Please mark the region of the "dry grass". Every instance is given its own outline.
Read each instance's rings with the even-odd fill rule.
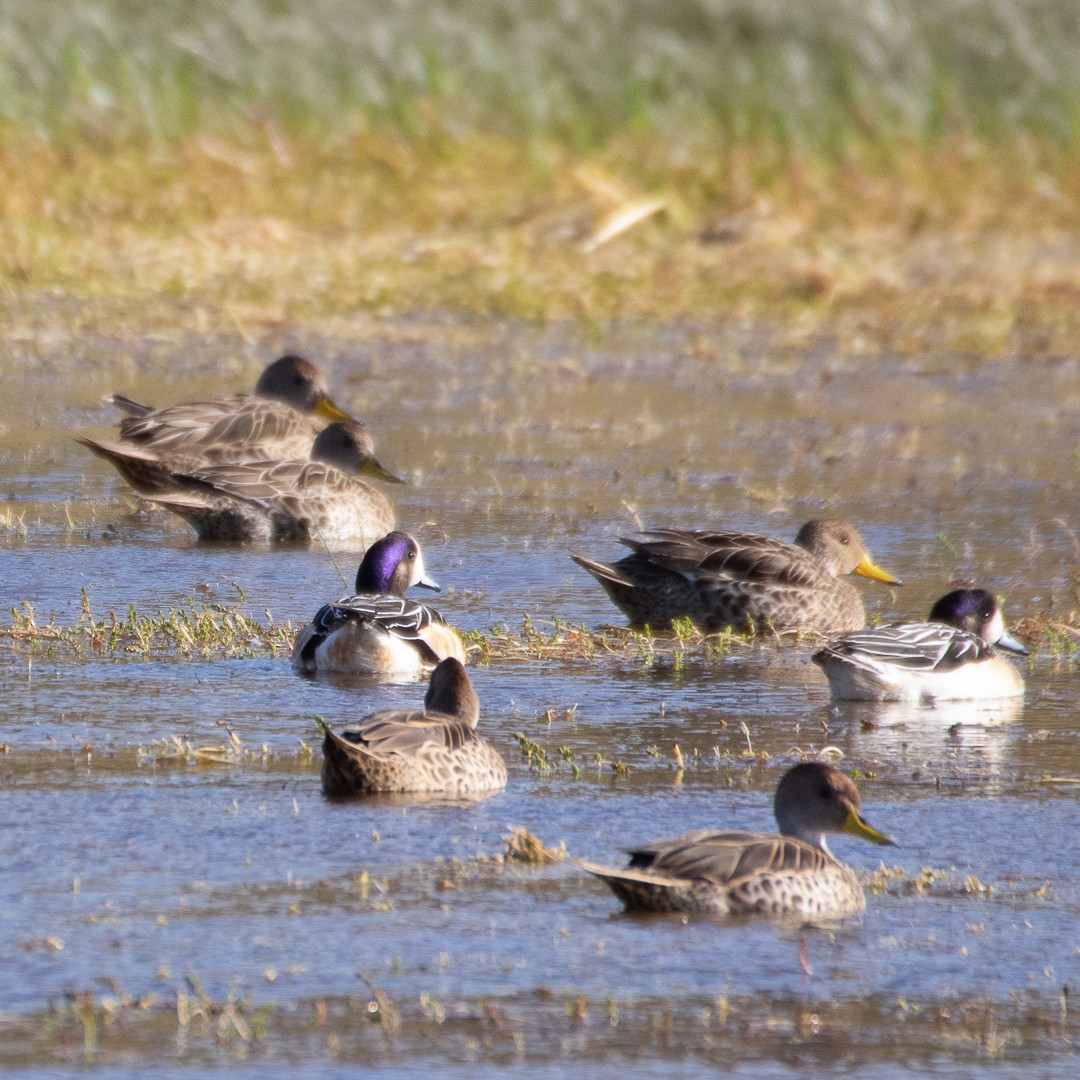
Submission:
[[[1080,23],[1069,0],[859,2],[830,0],[785,4],[589,0],[581,4],[406,0],[382,7],[320,0],[298,7],[261,1],[165,0],[149,7],[122,0],[13,1],[0,43],[0,299],[14,337],[35,339],[37,298],[67,295],[84,302],[65,312],[71,330],[145,336],[178,328],[251,334],[293,320],[325,333],[343,333],[356,315],[441,309],[533,319],[757,320],[796,344],[825,333],[853,354],[923,350],[1044,356],[1080,352],[1078,47]]]
[[[1032,358],[1080,352],[1080,172],[1073,157],[1029,141],[1005,151],[962,140],[936,149],[921,144],[824,163],[757,145],[684,146],[659,137],[613,139],[603,152],[584,158],[566,149],[473,135],[431,146],[385,131],[363,130],[353,138],[321,143],[304,136],[271,142],[257,129],[228,144],[203,136],[153,150],[85,143],[63,149],[23,134],[0,147],[0,284],[14,335],[33,337],[35,324],[26,302],[56,289],[83,302],[70,314],[71,330],[143,337],[182,326],[205,332],[257,332],[298,320],[320,331],[347,334],[357,315],[440,309],[533,319],[761,320],[795,346],[826,333],[853,353],[959,350],[980,355],[1015,352]],[[663,199],[666,207],[597,245],[598,231],[646,194]]]
[[[376,1026],[393,1035],[392,1051],[435,1069],[448,1055],[506,1071],[508,1060],[524,1067],[548,1065],[553,1040],[567,1040],[566,1060],[585,1071],[619,1055],[648,1063],[671,1063],[673,1051],[718,1070],[775,1059],[797,1047],[820,1074],[842,1070],[852,1057],[881,1066],[878,1071],[911,1074],[932,1071],[942,1059],[989,1063],[1004,1056],[1036,1075],[1054,1070],[1053,1060],[1063,1060],[1078,1038],[1077,1021],[1067,1010],[1068,990],[1003,999],[954,991],[937,997],[872,994],[834,1001],[811,989],[792,994],[759,992],[751,995],[707,991],[591,997],[572,982],[557,990],[511,990],[482,997],[436,995],[433,991],[392,997],[367,972],[360,975],[365,989],[353,994],[300,999],[294,1008],[277,1008],[251,993],[214,997],[191,971],[182,982],[169,975],[159,994],[130,992],[115,978],[91,989],[71,991],[44,1011],[3,1016],[0,1062],[18,1068],[69,1067],[72,1059],[101,1068],[175,1066],[179,1056],[207,1070],[276,1062],[285,1054],[299,1067],[324,1066],[329,1061],[371,1071],[387,1066],[386,1041],[373,1035]]]

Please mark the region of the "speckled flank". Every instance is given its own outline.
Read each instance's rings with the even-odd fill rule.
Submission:
[[[342,737],[328,730],[323,745],[322,783],[324,792],[331,796],[360,795],[381,792],[444,793],[450,795],[462,795],[501,790],[506,786],[507,774],[504,760],[489,743],[472,732],[453,747],[436,740],[425,743],[408,756],[395,754],[379,755],[348,739],[349,731]]]
[[[823,763],[805,762],[790,768],[778,785],[774,809],[783,834],[727,831],[699,831],[632,850],[629,868],[620,869],[580,860],[581,868],[602,879],[629,910],[780,917],[821,918],[841,917],[861,911],[865,905],[864,893],[854,873],[834,858],[824,845],[825,832],[847,832],[884,845],[892,841],[866,824],[860,816],[858,792],[848,776]]]
[[[855,875],[848,869],[839,864],[819,870],[809,888],[805,877],[797,873],[758,873],[726,889],[706,880],[663,879],[629,871],[619,871],[582,861],[582,868],[602,878],[629,911],[642,911],[733,916],[756,915],[778,918],[793,917],[809,919],[843,917],[865,910],[864,893]]]

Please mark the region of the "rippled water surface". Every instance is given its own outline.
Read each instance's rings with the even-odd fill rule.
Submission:
[[[533,650],[472,668],[486,732],[510,763],[507,792],[470,806],[323,799],[316,715],[335,721],[420,701],[424,685],[297,678],[283,656],[209,660],[30,645],[0,638],[4,701],[0,795],[0,1067],[29,1070],[99,1065],[113,1075],[153,1067],[177,1075],[228,1065],[238,1073],[326,1076],[359,1065],[382,1074],[496,1076],[512,1068],[538,1075],[703,1075],[718,1067],[735,1075],[1074,1075],[1079,1031],[1067,991],[1080,977],[1080,774],[1076,674],[1067,654],[1044,646],[1028,666],[1025,702],[996,708],[832,705],[808,649],[749,642],[718,658],[693,642],[678,662],[637,649],[585,658]],[[327,372],[336,397],[369,422],[383,462],[412,481],[393,491],[400,523],[420,537],[448,619],[465,630],[555,633],[555,619],[593,627],[621,621],[597,585],[565,556],[568,548],[613,558],[637,523],[729,527],[791,536],[806,518],[837,512],[857,523],[876,561],[906,580],[902,590],[858,582],[875,617],[921,616],[954,579],[972,579],[1005,596],[1006,617],[1066,620],[1077,604],[1078,364],[841,357],[822,346],[777,352],[764,334],[726,328],[616,329],[588,338],[573,330],[400,321],[338,339],[303,336],[254,348],[238,341],[9,340],[0,369],[0,451],[4,474],[0,580],[6,608],[30,602],[38,623],[75,624],[85,599],[95,617],[208,601],[297,624],[345,588],[326,550],[246,550],[196,545],[186,525],[133,499],[110,469],[67,438],[75,430],[106,434],[115,417],[100,397],[113,389],[162,403],[248,387],[276,348],[303,347]],[[616,863],[626,845],[707,825],[769,828],[775,781],[799,754],[827,747],[858,777],[868,819],[897,838],[860,917],[825,929],[624,916],[607,890],[565,862],[540,868],[503,862],[504,838],[517,825],[572,854]],[[869,881],[883,852],[843,838],[833,848]],[[546,748],[548,770],[522,756],[516,732]],[[335,556],[350,582],[356,555]],[[190,749],[229,746],[222,760]]]

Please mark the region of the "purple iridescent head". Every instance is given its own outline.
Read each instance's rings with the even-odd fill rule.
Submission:
[[[930,621],[943,623],[966,631],[980,638],[986,643],[1024,654],[1028,652],[1027,648],[1010,634],[1006,626],[1000,608],[993,594],[983,589],[957,589],[942,597],[935,603],[930,613]]]
[[[411,586],[417,586],[439,591],[441,586],[426,576],[422,552],[417,541],[404,531],[393,531],[369,547],[359,567],[356,579],[356,594],[374,594],[404,597]]]

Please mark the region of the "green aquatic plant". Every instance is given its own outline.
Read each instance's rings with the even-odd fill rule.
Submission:
[[[123,617],[113,612],[97,617],[92,610],[88,591],[83,587],[79,615],[73,624],[61,625],[53,615],[45,625],[38,622],[34,607],[27,600],[10,609],[11,623],[0,626],[0,637],[32,651],[46,648],[51,656],[60,650],[108,655],[136,656],[145,659],[163,657],[181,658],[246,657],[278,654],[290,651],[295,630],[290,624],[277,624],[267,612],[265,623],[242,611],[239,604],[227,605],[191,598],[182,605],[142,615],[132,603]]]
[[[492,626],[486,634],[476,631],[466,632],[463,638],[470,649],[477,651],[484,662],[518,659],[536,659],[569,663],[604,661],[634,663],[649,669],[660,663],[670,663],[673,669],[680,670],[690,661],[711,663],[729,655],[733,648],[749,646],[747,637],[733,634],[705,635],[687,620],[680,620],[673,630],[655,633],[650,630],[609,626],[594,629],[556,617],[543,619],[524,613],[517,631],[505,626]]]

